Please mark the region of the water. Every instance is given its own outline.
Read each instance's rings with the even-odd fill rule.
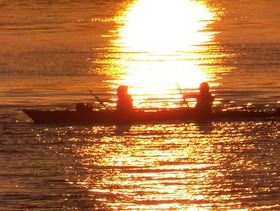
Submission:
[[[279,173],[280,134],[278,121],[258,121],[218,122],[199,124],[194,122],[136,125],[97,125],[93,126],[63,125],[36,125],[21,112],[23,108],[59,109],[74,108],[77,102],[91,102],[96,107],[100,106],[89,93],[89,89],[108,102],[106,106],[113,108],[115,100],[115,88],[122,83],[128,84],[136,107],[162,106],[175,107],[181,99],[177,83],[184,92],[193,91],[202,80],[208,80],[215,96],[215,109],[257,109],[272,110],[279,106],[279,65],[280,46],[279,5],[278,1],[259,0],[254,2],[237,0],[233,2],[201,1],[197,3],[185,1],[100,1],[94,0],[72,1],[68,0],[50,1],[37,0],[23,1],[2,1],[0,3],[1,16],[0,25],[0,73],[1,77],[0,96],[0,120],[1,130],[0,155],[0,210],[153,210],[279,210],[280,180]],[[127,30],[136,24],[129,25],[132,18],[139,25],[131,31]]]

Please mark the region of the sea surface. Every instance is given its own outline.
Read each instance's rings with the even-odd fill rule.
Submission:
[[[280,210],[280,120],[228,121],[201,123],[188,121],[182,122],[164,122],[160,124],[106,125],[45,125],[35,124],[22,112],[23,108],[52,110],[57,109],[74,109],[78,102],[91,103],[97,109],[104,109],[91,94],[90,90],[103,101],[107,109],[115,109],[116,89],[119,84],[127,84],[136,108],[187,106],[182,101],[182,93],[196,92],[200,82],[208,81],[215,99],[214,110],[255,110],[274,111],[280,104],[280,0],[236,0],[232,1],[206,0],[195,1],[181,0],[0,0],[0,132],[0,210],[200,210]],[[189,98],[188,105],[193,106],[195,101]]]

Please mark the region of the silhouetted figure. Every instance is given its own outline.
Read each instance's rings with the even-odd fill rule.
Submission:
[[[201,83],[199,88],[200,92],[198,93],[184,94],[183,96],[184,100],[187,98],[196,98],[197,103],[196,101],[195,109],[200,112],[207,113],[211,113],[211,111],[213,104],[214,98],[210,92],[210,88],[208,83],[206,82],[202,82],[204,83]]]
[[[126,114],[131,112],[133,107],[133,103],[132,98],[127,92],[128,92],[128,86],[120,85],[117,90],[117,94],[118,98],[117,103],[117,111],[121,113],[126,113]]]

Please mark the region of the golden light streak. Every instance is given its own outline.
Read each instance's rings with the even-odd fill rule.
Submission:
[[[207,32],[207,25],[212,22],[214,15],[205,5],[193,1],[185,0],[139,0],[129,5],[124,13],[117,19],[120,26],[117,37],[113,42],[115,46],[120,58],[114,68],[118,67],[119,77],[117,84],[125,84],[130,86],[129,90],[130,94],[143,97],[142,102],[149,96],[164,98],[182,98],[177,87],[186,88],[197,88],[202,81],[207,81],[211,80],[211,75],[200,67],[201,52],[205,50],[204,43],[210,43],[214,33]]]
[[[199,31],[204,29],[209,22],[213,18],[213,14],[203,5],[196,2],[185,0],[139,0],[125,13],[125,26],[120,29],[120,33],[121,41],[128,50],[134,51],[155,52],[159,52],[165,54],[170,52],[192,50],[194,45],[201,44],[209,40],[209,34],[199,33]]]

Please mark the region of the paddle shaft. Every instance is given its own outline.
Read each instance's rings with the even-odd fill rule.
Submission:
[[[176,82],[177,88],[182,96],[183,96],[183,100],[185,104],[186,102],[186,104],[189,109],[189,105],[188,102],[184,97],[184,95],[181,88],[180,89],[180,85],[177,83]]]
[[[107,110],[109,109],[103,104],[103,100],[102,102],[90,89],[89,91],[96,100]]]

